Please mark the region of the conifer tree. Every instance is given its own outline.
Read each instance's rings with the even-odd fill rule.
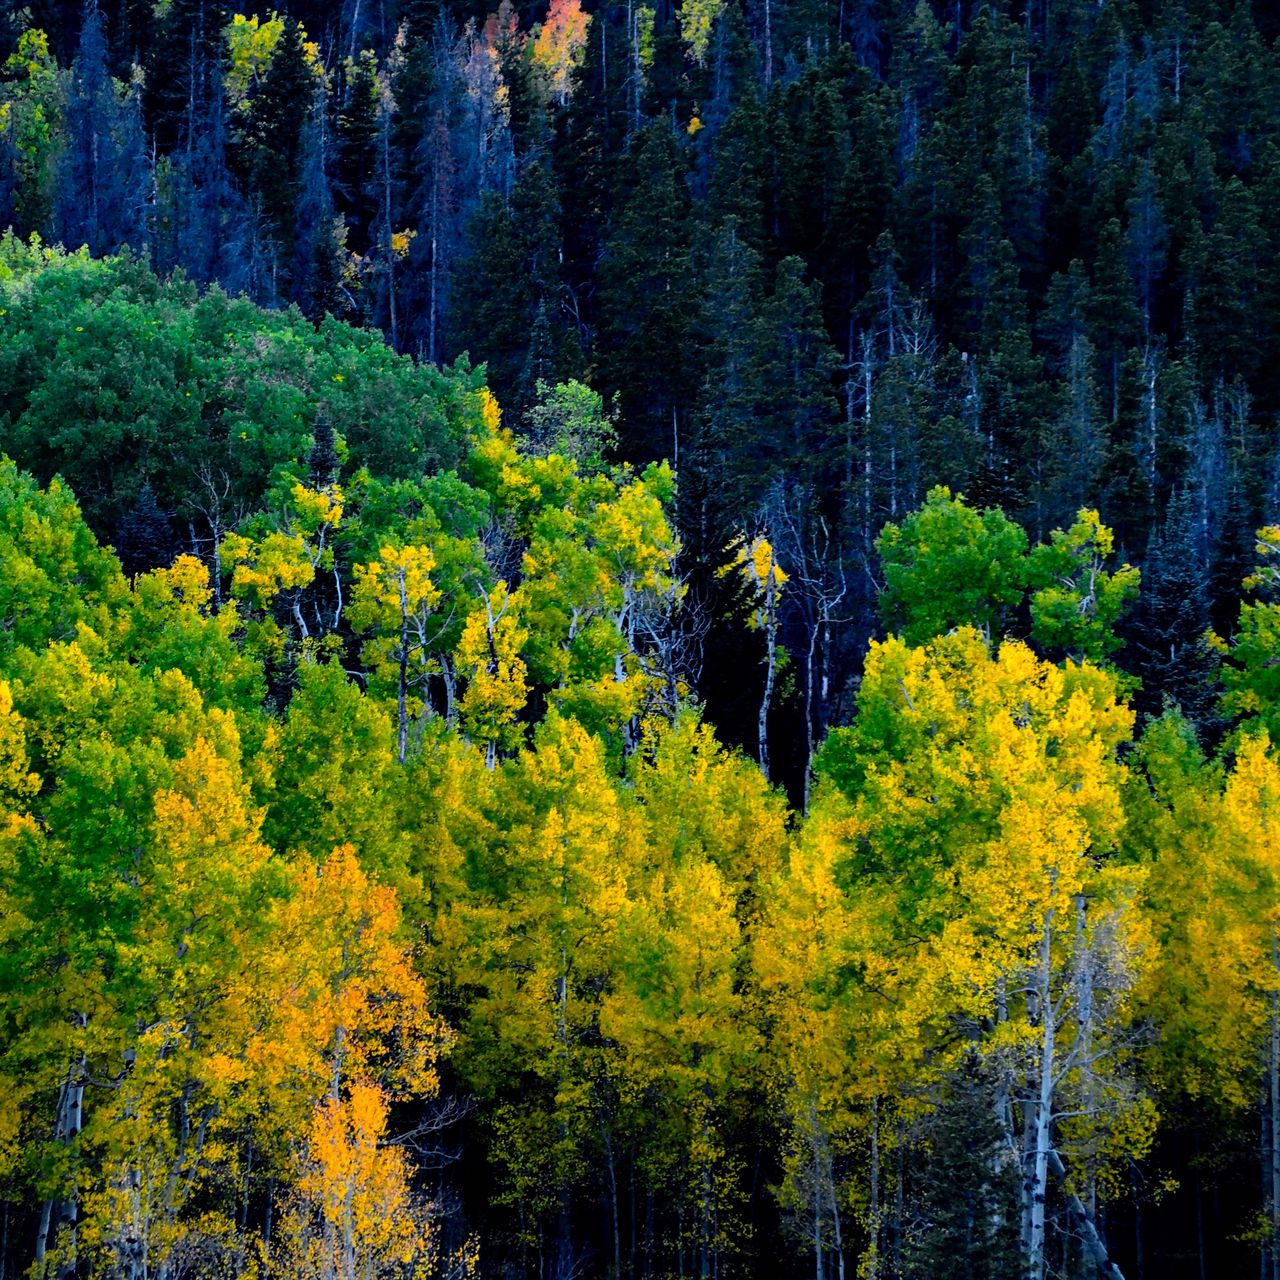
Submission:
[[[1211,623],[1204,554],[1196,537],[1193,497],[1184,490],[1171,498],[1163,524],[1152,534],[1145,561],[1141,596],[1128,631],[1132,670],[1144,682],[1137,704],[1150,714],[1159,714],[1166,700],[1177,706],[1200,733],[1214,733],[1218,659],[1208,640]]]
[[[646,127],[634,140],[622,176],[610,238],[604,248],[600,285],[602,378],[606,393],[620,395],[627,446],[643,450],[645,456],[678,456],[681,434],[687,434],[692,381],[698,364],[694,356],[697,308],[691,289],[688,201],[682,157],[668,124],[661,122]]]
[[[122,97],[109,75],[103,19],[96,0],[88,0],[84,8],[79,49],[71,70],[71,83],[65,110],[66,147],[59,163],[59,194],[54,220],[55,234],[68,245],[86,244],[95,255],[114,254],[127,244],[140,253],[147,246],[147,163],[137,95],[131,92]]]

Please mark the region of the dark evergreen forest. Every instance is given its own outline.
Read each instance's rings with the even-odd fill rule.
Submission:
[[[804,573],[782,620],[793,666],[777,712],[792,787],[826,726],[846,717],[876,600],[873,538],[939,483],[1009,513],[1036,539],[1093,505],[1115,530],[1122,555],[1148,569],[1127,666],[1142,677],[1141,709],[1158,712],[1167,693],[1208,716],[1203,661],[1187,658],[1211,621],[1229,630],[1235,589],[1251,561],[1253,532],[1280,503],[1275,417],[1280,404],[1280,233],[1267,213],[1280,197],[1279,19],[1265,3],[890,3],[886,0],[685,5],[473,9],[385,0],[280,6],[278,23],[228,41],[232,10],[207,0],[34,4],[11,11],[4,33],[6,128],[0,140],[0,222],[102,255],[128,249],[196,283],[381,329],[392,347],[430,361],[481,364],[512,428],[526,430],[542,384],[585,381],[615,410],[622,458],[669,458],[680,475],[678,518],[706,636],[699,684],[723,732],[746,741],[754,731],[756,692],[741,676],[711,571],[736,533],[766,529]],[[190,499],[156,454],[124,459],[108,510],[88,509],[95,529],[118,542],[121,508],[147,486],[178,536]],[[83,491],[75,455],[43,460]]]
[[[264,574],[270,527],[308,546],[334,584],[241,602],[254,704],[280,716],[321,678],[298,673],[320,651],[370,691],[386,678],[388,760],[414,754],[408,597],[397,658],[361,648],[378,612],[343,614],[355,579],[396,519],[484,545],[473,567],[447,570],[487,611],[487,631],[443,621],[431,641],[461,654],[484,639],[491,679],[504,673],[503,591],[543,555],[543,505],[666,503],[671,529],[632,512],[680,575],[679,619],[618,621],[628,656],[663,674],[667,712],[691,703],[804,814],[822,785],[872,806],[870,751],[906,752],[898,726],[869,727],[870,688],[916,688],[871,641],[951,644],[964,624],[1112,671],[1137,731],[1107,740],[1134,775],[1121,786],[1134,847],[1169,852],[1215,825],[1208,793],[1245,759],[1240,717],[1271,715],[1276,647],[1240,591],[1277,589],[1258,530],[1280,520],[1280,8],[1264,0],[557,0],[287,0],[248,14],[214,0],[8,0],[0,25],[0,275],[0,451],[44,486],[58,475],[79,502],[69,585],[107,611],[119,565],[138,584],[198,562],[219,607],[228,555]],[[1016,1225],[1019,1178],[997,1156],[1014,1105],[987,1058],[964,1059],[946,1033],[947,1082],[871,1089],[820,1123],[731,1065],[652,1115],[647,1071],[512,1081],[478,1023],[507,1015],[465,966],[431,987],[432,1008],[473,1037],[461,1067],[442,1066],[441,1134],[424,1166],[449,1224],[452,1273],[520,1277],[778,1276],[1021,1277],[1035,1224]],[[1274,972],[1247,1020],[1272,1055],[1219,1080],[1201,1058],[1233,1055],[1185,1011],[1220,989],[1167,984],[1125,1023],[1124,1055],[1140,1060],[1155,1024],[1169,1057],[1133,1069],[1161,1113],[1145,1130],[1137,1093],[1108,1083],[1118,1132],[1088,1138],[1089,1178],[1054,1171],[1053,1223],[1029,1274],[1088,1278],[1280,1276],[1280,1025]],[[575,650],[564,669],[530,664],[523,734],[567,707],[621,759],[639,755],[641,713],[561,697],[571,681],[606,678]],[[54,1240],[59,1158],[6,1162],[18,1121],[0,1131],[4,1231]],[[508,722],[482,733],[447,661],[422,677],[421,715],[462,716],[491,769],[524,749]],[[812,1007],[827,1013],[844,983],[876,983],[871,919]],[[820,807],[803,837],[758,795],[752,821],[817,850],[851,816]],[[267,814],[267,843],[293,850],[291,809],[246,766],[244,786]],[[282,1273],[196,1252],[165,1264],[164,1277]],[[16,663],[0,717],[45,715],[34,668]],[[862,825],[831,883],[886,874]],[[935,538],[969,540],[931,586],[910,576]],[[270,1217],[274,1184],[245,1170],[241,1224]],[[1046,623],[1046,591],[1063,589],[1099,634]],[[744,942],[725,992],[776,991],[792,978],[749,976]],[[138,1263],[90,1264],[87,1244],[57,1274],[147,1275]],[[1172,922],[1198,887],[1161,881],[1153,918]],[[744,938],[765,878],[745,871],[734,890]],[[1167,926],[1163,955],[1202,957],[1195,929]],[[522,793],[514,780],[473,823],[494,825]],[[466,808],[438,760],[424,789]],[[406,863],[389,854],[379,870],[408,903]],[[240,730],[246,755],[278,749],[262,726]],[[783,1013],[760,1004],[751,1024],[770,1043]],[[484,839],[437,836],[472,867]],[[4,1235],[0,1279],[31,1259]],[[375,822],[410,830],[407,794]],[[563,455],[580,468],[572,482],[537,469]],[[497,429],[497,407],[520,452],[498,458]],[[575,1044],[597,1052],[611,1037],[596,1021]],[[81,614],[31,645],[71,641]],[[726,1223],[709,1226],[712,1179],[725,1206]],[[526,1086],[538,1124],[512,1121]],[[71,1073],[56,1094],[59,1151]],[[29,763],[60,777],[47,743]],[[1243,903],[1257,882],[1224,878]],[[433,542],[431,573],[455,563]]]

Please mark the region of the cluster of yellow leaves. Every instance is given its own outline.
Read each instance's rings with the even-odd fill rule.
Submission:
[[[227,61],[224,80],[229,103],[234,109],[245,110],[269,70],[284,31],[284,21],[275,11],[264,21],[257,16],[233,15],[225,30]],[[318,80],[323,81],[325,73],[318,43],[304,39],[303,44],[307,65]]]
[[[528,635],[510,607],[511,599],[505,582],[499,582],[485,599],[484,608],[472,613],[465,624],[458,652],[459,668],[468,681],[461,703],[463,723],[473,740],[484,745],[492,762],[498,751],[512,749],[520,739],[517,719],[527,700],[526,665],[519,653]]]
[[[342,846],[318,866],[299,862],[289,893],[276,907],[273,920],[275,946],[258,960],[251,991],[263,1028],[248,1041],[245,1062],[267,1089],[284,1089],[306,1101],[339,1096],[346,1080],[376,1080],[395,1096],[432,1094],[437,1084],[435,1061],[447,1041],[443,1025],[430,1014],[425,990],[400,939],[401,911],[394,891],[369,879],[349,846]]]
[[[803,1182],[833,1147],[850,1142],[881,1098],[903,1109],[980,1051],[1017,1097],[1038,1105],[1041,1068],[1047,1065],[1064,1112],[1070,1095],[1088,1117],[1054,1130],[1093,1177],[1109,1159],[1144,1150],[1151,1137],[1152,1104],[1134,1087],[1123,1047],[1155,945],[1138,906],[1143,877],[1111,857],[1124,827],[1122,792],[1129,776],[1115,754],[1131,733],[1133,715],[1119,700],[1114,676],[1095,668],[1049,665],[1020,643],[1006,642],[993,655],[983,635],[966,627],[918,649],[895,638],[872,646],[866,665],[855,728],[834,733],[823,762],[827,776],[783,873],[767,895],[770,920],[754,951],[762,986],[777,1014],[778,1085],[811,1162],[797,1161],[793,1177]],[[1053,1008],[1057,1040],[1045,1041],[1042,1009]],[[1095,1063],[1104,1045],[1107,1069]],[[850,1052],[861,1068],[849,1075]]]
[[[733,553],[733,559],[719,571],[721,577],[736,573],[746,590],[753,607],[750,616],[750,625],[759,629],[767,628],[776,613],[783,586],[789,577],[777,562],[772,545],[764,536],[758,535],[749,540],[743,535],[730,543],[726,550]]]
[[[20,829],[32,825],[27,809],[39,786],[39,778],[28,769],[24,720],[14,709],[11,689],[7,682],[0,681],[0,839],[12,839]]]
[[[676,14],[681,34],[688,48],[689,57],[699,66],[704,66],[709,47],[711,31],[722,5],[722,0],[684,0]]]
[[[1226,774],[1190,753],[1181,761],[1170,749],[1171,728],[1163,725],[1160,739],[1144,746],[1155,797],[1140,796],[1153,849],[1147,896],[1148,911],[1160,930],[1162,962],[1149,983],[1148,1006],[1164,1031],[1153,1053],[1156,1071],[1171,1091],[1210,1098],[1239,1108],[1253,1102],[1257,1070],[1280,993],[1280,961],[1275,942],[1280,926],[1280,764],[1265,732],[1248,735],[1237,745],[1234,767]]]

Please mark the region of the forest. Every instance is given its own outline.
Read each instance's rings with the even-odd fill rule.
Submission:
[[[1280,1276],[1280,506],[1280,10],[1241,0],[292,0],[248,14],[212,0],[9,0],[0,11],[0,478],[0,1271],[42,1280],[734,1280],[1116,1280]]]

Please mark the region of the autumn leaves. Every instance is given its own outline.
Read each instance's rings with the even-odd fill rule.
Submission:
[[[1280,1089],[1280,991],[1275,854],[1280,772],[1270,740],[1271,530],[1236,645],[1221,645],[1241,726],[1212,760],[1174,709],[1136,734],[1127,677],[1112,668],[1115,622],[1136,585],[1093,511],[1030,552],[1017,528],[940,490],[881,540],[892,634],[868,650],[854,716],[819,751],[809,812],[792,815],[754,762],[722,748],[685,699],[670,640],[682,589],[666,514],[670,472],[586,474],[559,453],[523,453],[482,394],[470,402],[472,451],[459,472],[391,483],[357,472],[341,487],[318,447],[308,477],[278,477],[272,509],[226,537],[218,573],[190,555],[130,581],[83,527],[69,494],[0,465],[0,978],[0,1179],[30,1211],[37,1267],[54,1274],[226,1273],[350,1280],[475,1270],[478,1244],[512,1266],[569,1270],[588,1243],[617,1275],[749,1267],[752,1217],[767,1194],[820,1275],[926,1276],[953,1242],[946,1213],[977,1204],[962,1233],[991,1276],[1042,1275],[1067,1238],[1105,1272],[1111,1264],[1101,1211],[1150,1152],[1161,1116],[1192,1095],[1230,1112]],[[733,548],[760,654],[778,660],[777,600],[795,584],[765,538]],[[462,1158],[485,1170],[485,1201],[448,1213],[419,1156],[465,1145]],[[938,1149],[969,1174],[965,1193],[934,1187],[913,1162]],[[998,637],[1018,610],[1033,643]],[[955,568],[977,555],[991,572],[976,584]],[[1280,1127],[1266,1134],[1280,1188]]]

